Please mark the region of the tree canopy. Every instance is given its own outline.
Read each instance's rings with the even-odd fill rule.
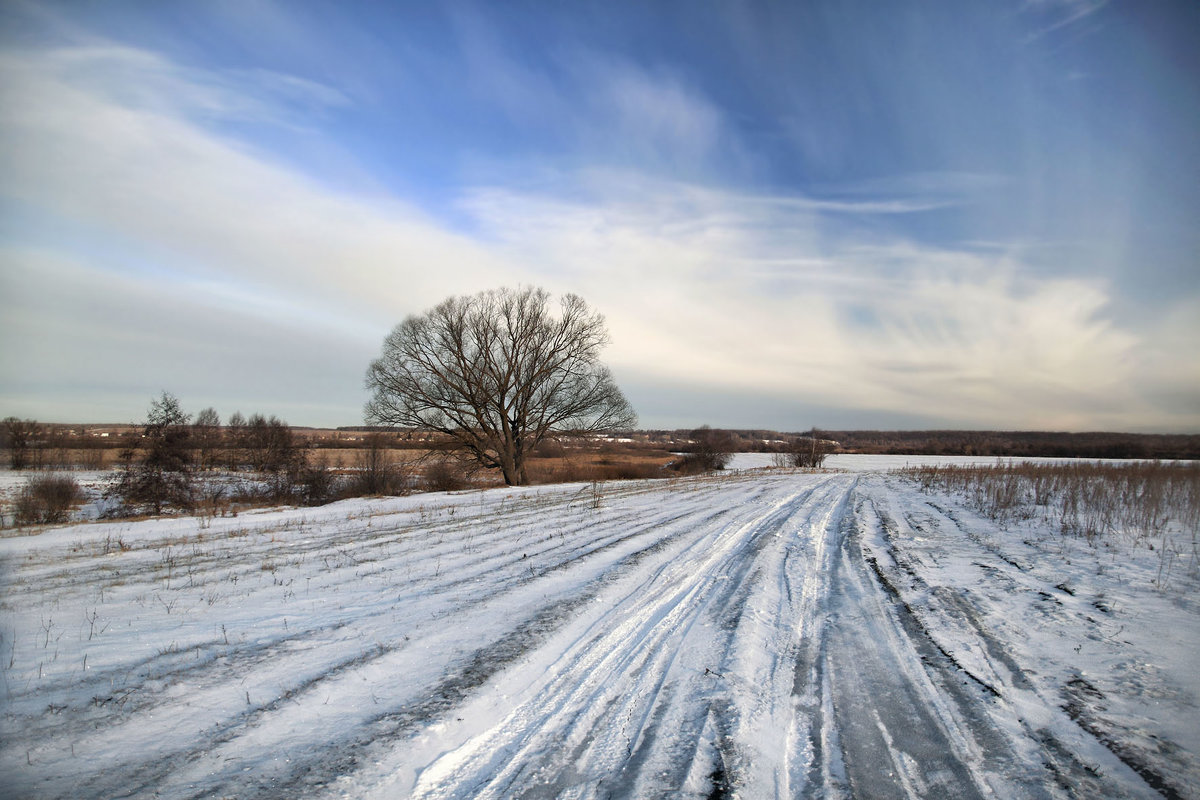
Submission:
[[[603,318],[573,293],[562,297],[555,315],[547,291],[532,287],[517,289],[499,289],[462,297],[451,297],[423,314],[409,316],[385,338],[381,356],[367,369],[366,384],[372,395],[365,412],[367,424],[426,429],[443,433],[482,466],[499,469],[508,485],[527,484],[526,457],[540,442],[559,433],[584,434],[635,427],[637,417],[598,354],[609,341]]]

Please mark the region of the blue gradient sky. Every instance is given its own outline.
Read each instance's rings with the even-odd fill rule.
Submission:
[[[1069,0],[994,2],[633,3],[9,2],[0,11],[0,415],[79,422],[137,420],[162,388],[178,394],[187,409],[276,413],[294,424],[345,425],[361,422],[362,374],[391,326],[451,295],[522,283],[580,294],[607,317],[613,341],[605,356],[646,427],[955,427],[1200,432],[1200,3]]]

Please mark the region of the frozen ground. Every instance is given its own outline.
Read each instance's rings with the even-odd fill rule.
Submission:
[[[1168,587],[1155,587],[1156,554],[1115,540],[1094,549],[1034,524],[1002,530],[952,501],[876,471],[811,474],[750,470],[717,478],[426,495],[221,518],[82,525],[0,540],[1,795],[5,797],[438,797],[1194,797],[1200,782],[1199,610],[1194,576],[1178,569]]]

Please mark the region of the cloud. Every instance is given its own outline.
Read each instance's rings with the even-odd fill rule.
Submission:
[[[91,92],[99,98],[128,108],[201,120],[299,125],[299,121],[351,103],[349,98],[337,90],[314,81],[261,68],[245,69],[207,70],[185,68],[154,53],[133,48],[106,44],[55,50],[47,54],[48,65],[66,82]]]
[[[323,91],[272,76],[244,73],[209,81],[200,73],[178,69],[158,56],[126,48],[88,48],[77,50],[6,52],[0,59],[3,99],[0,105],[0,192],[6,219],[0,287],[0,315],[6,320],[6,341],[35,341],[33,346],[13,349],[0,370],[12,413],[80,419],[112,418],[101,410],[121,404],[94,402],[87,413],[76,417],[64,386],[89,386],[98,397],[122,377],[134,391],[166,387],[186,397],[185,387],[212,387],[224,397],[266,398],[273,385],[277,398],[267,410],[283,414],[298,407],[305,416],[293,421],[345,424],[358,421],[362,372],[390,326],[450,295],[523,279],[523,272],[393,196],[336,191],[213,125],[213,118],[246,122],[288,119],[287,105],[273,105],[281,83],[311,99]],[[36,405],[38,386],[49,393]]]
[[[965,427],[1200,428],[1194,390],[1200,371],[1191,342],[1197,310],[1183,305],[1137,336],[1112,321],[1110,285],[1099,279],[1038,277],[1012,247],[964,248],[917,243],[876,222],[965,202],[1004,178],[970,173],[918,173],[842,187],[825,195],[734,189],[698,172],[738,144],[717,108],[679,77],[613,60],[581,59],[573,84],[596,90],[562,122],[571,137],[596,139],[580,156],[584,166],[542,165],[535,180],[481,182],[461,191],[459,210],[472,224],[453,228],[393,194],[336,189],[279,160],[246,133],[315,118],[296,104],[334,113],[348,101],[336,90],[273,73],[185,71],[161,56],[127,48],[93,46],[75,50],[6,52],[0,59],[0,192],[9,221],[0,253],[0,310],[5,341],[30,341],[0,359],[4,401],[12,412],[44,417],[49,411],[19,405],[52,395],[64,404],[89,391],[113,409],[165,387],[197,402],[292,415],[295,423],[347,424],[357,421],[363,370],[390,325],[451,295],[526,282],[580,294],[608,317],[613,342],[606,355],[637,406],[640,395],[660,409],[673,386],[677,424],[699,424],[690,408],[732,409],[740,396],[748,408],[775,409],[776,419],[709,419],[714,424],[800,428],[813,423],[802,409],[849,409],[877,418],[934,419]],[[587,126],[611,121],[611,143]],[[62,418],[82,418],[77,405],[59,405]]]
[[[1070,28],[1088,19],[1107,5],[1110,0],[1027,0],[1023,10],[1034,13],[1039,19],[1039,28],[1026,35],[1024,42],[1030,43],[1057,31]]]
[[[336,192],[246,144],[205,127],[196,117],[211,113],[240,114],[247,107],[228,86],[214,92],[212,86],[162,66],[160,58],[122,49],[6,55],[0,68],[6,77],[0,120],[0,191],[8,202],[106,234],[112,247],[136,247],[140,256],[206,281],[225,283],[269,301],[285,298],[294,307],[341,317],[350,325],[374,325],[437,300],[448,289],[462,291],[486,281],[501,266],[481,248],[444,230],[413,207],[391,197]],[[137,84],[137,96],[127,97],[123,87]],[[253,99],[261,85],[256,80],[248,95]],[[143,83],[136,78],[144,73],[153,78]]]
[[[4,313],[0,315],[0,337],[8,344],[0,355],[0,402],[7,412],[29,417],[84,421],[121,421],[137,417],[149,398],[165,387],[184,398],[191,411],[214,404],[226,415],[237,409],[275,413],[295,421],[321,420],[329,424],[344,424],[361,402],[358,391],[365,366],[379,344],[337,327],[318,326],[296,314],[264,314],[260,302],[234,303],[221,288],[183,281],[174,275],[132,276],[107,268],[93,258],[81,261],[51,250],[0,247],[0,272],[4,277]]]
[[[1164,375],[1148,383],[1139,365],[1151,344],[1110,320],[1109,286],[1102,280],[1038,277],[1006,253],[937,248],[877,234],[821,203],[793,197],[771,197],[619,175],[574,176],[569,200],[493,187],[474,191],[466,205],[511,259],[543,265],[546,280],[581,292],[607,314],[614,339],[609,358],[619,373],[639,381],[794,398],[797,405],[904,413],[942,420],[946,425],[1040,428],[1195,426],[1196,409],[1155,395],[1173,382]],[[1185,352],[1161,338],[1160,344],[1177,359]],[[1182,368],[1193,372],[1198,359],[1189,353]],[[591,197],[580,196],[579,185],[591,186]]]
[[[580,136],[587,150],[594,153],[609,152],[623,162],[686,170],[709,164],[718,156],[729,158],[728,146],[719,151],[722,144],[734,147],[735,141],[726,127],[723,115],[715,105],[678,76],[665,72],[652,72],[636,67],[627,61],[610,58],[586,57],[577,66],[586,111],[580,126]]]
[[[479,108],[497,108],[509,123],[531,139],[546,144],[537,155],[541,162],[557,157],[577,164],[581,155],[592,163],[679,175],[694,176],[741,165],[747,158],[723,110],[682,73],[665,65],[641,63],[611,51],[598,51],[579,44],[557,42],[532,56],[513,47],[493,18],[460,10],[452,15],[463,63],[447,65],[447,70],[462,69]]]

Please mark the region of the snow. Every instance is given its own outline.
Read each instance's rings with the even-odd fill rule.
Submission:
[[[739,456],[725,476],[634,482],[536,487],[347,501],[316,509],[279,509],[209,520],[190,518],[82,524],[0,539],[0,659],[4,696],[0,733],[0,797],[483,797],[1186,796],[1200,783],[1200,680],[1193,666],[1200,640],[1195,574],[1178,568],[1168,586],[1156,587],[1157,554],[1116,537],[1093,546],[1030,521],[1006,528],[885,471],[915,459],[834,456],[826,472],[771,471],[767,457]]]

